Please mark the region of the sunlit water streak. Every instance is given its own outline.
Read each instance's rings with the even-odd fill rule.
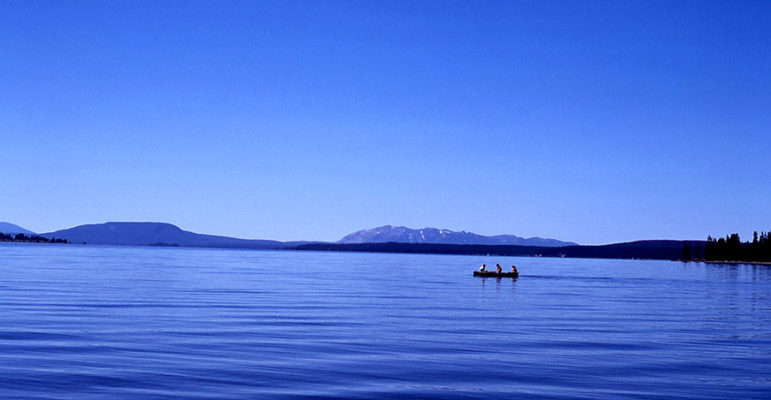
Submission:
[[[278,398],[380,398],[384,399],[437,398],[770,398],[771,386],[771,268],[650,261],[340,253],[0,244],[0,398]],[[519,266],[519,280],[471,277],[472,270],[482,263]]]

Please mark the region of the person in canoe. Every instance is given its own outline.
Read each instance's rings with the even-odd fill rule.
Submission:
[[[515,265],[512,265],[511,272],[514,274],[518,274],[518,271]]]
[[[484,264],[483,263],[479,269],[480,272],[485,272],[486,270],[486,265]]]
[[[501,264],[496,264],[496,273],[500,274],[501,272],[502,274],[502,269],[500,265]]]

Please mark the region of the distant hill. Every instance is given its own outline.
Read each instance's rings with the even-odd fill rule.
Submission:
[[[109,223],[83,225],[48,233],[41,234],[41,236],[63,238],[72,243],[103,244],[114,245],[134,245],[145,246],[149,245],[166,246],[199,247],[237,248],[271,249],[300,244],[304,242],[290,242],[286,243],[269,240],[252,240],[201,234],[185,231],[174,225],[166,223],[148,222],[107,222]]]
[[[301,250],[364,252],[389,253],[410,253],[507,256],[542,257],[601,258],[638,259],[658,259],[675,260],[681,257],[684,244],[703,248],[705,241],[651,240],[640,241],[594,246],[584,246],[578,245],[562,247],[529,246],[509,245],[469,245],[447,244],[411,243],[350,243],[346,244],[336,243],[318,243],[299,245],[292,249]]]
[[[5,222],[0,222],[0,233],[11,234],[16,234],[21,233],[27,235],[34,235],[35,232],[30,231],[19,226],[11,223]]]
[[[524,238],[513,235],[507,235],[485,236],[463,231],[457,232],[445,229],[430,228],[412,229],[402,226],[385,225],[380,227],[364,230],[349,234],[336,243],[341,244],[374,243],[384,243],[388,242],[403,243],[461,244],[494,245],[509,245],[555,247],[576,245],[576,243],[536,237]]]

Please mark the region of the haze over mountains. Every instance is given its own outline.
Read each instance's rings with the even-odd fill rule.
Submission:
[[[513,235],[507,235],[485,236],[463,231],[457,232],[445,229],[428,228],[412,229],[402,226],[385,225],[380,227],[360,231],[347,235],[336,243],[342,244],[365,243],[383,243],[387,242],[410,243],[455,244],[503,245],[554,247],[576,245],[576,243],[536,237],[524,238]]]

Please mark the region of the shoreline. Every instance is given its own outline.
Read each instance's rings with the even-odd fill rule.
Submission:
[[[771,261],[747,261],[725,260],[720,261],[716,260],[688,260],[687,262],[701,262],[707,264],[718,264],[739,265],[743,264],[750,265],[758,265],[771,266]]]

